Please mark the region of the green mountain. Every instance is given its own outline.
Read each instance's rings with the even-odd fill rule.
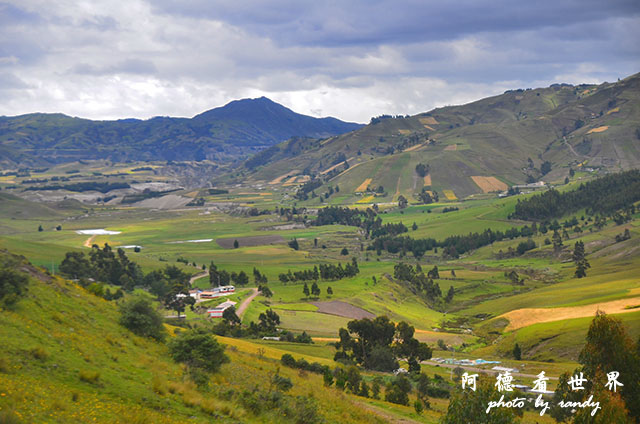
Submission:
[[[192,118],[157,117],[146,120],[128,119],[113,121],[95,121],[71,117],[61,114],[45,114],[39,113],[10,117],[0,117],[0,164],[39,164],[68,162],[83,159],[95,159],[108,158],[114,161],[139,160],[234,160],[295,136],[324,137],[343,133],[360,128],[360,124],[342,122],[334,118],[315,118],[299,114],[262,96],[257,99],[245,99],[232,102],[222,107],[210,110]]]
[[[423,187],[437,191],[442,199],[445,189],[460,198],[482,192],[481,185],[488,191],[509,185],[538,181],[562,181],[571,171],[601,169],[609,171],[640,167],[640,73],[617,82],[598,85],[584,85],[555,84],[546,88],[509,90],[503,94],[464,105],[439,108],[413,116],[383,116],[372,119],[370,124],[356,131],[322,140],[295,138],[263,151],[246,161],[243,169],[232,175],[275,186],[282,182],[292,183],[322,177],[326,185],[339,185],[341,198],[357,195],[364,190],[360,185],[371,179],[368,188],[383,186],[384,194],[377,197],[375,201],[393,201],[401,195],[416,197]],[[429,177],[425,180],[414,171],[419,162],[429,166]],[[476,179],[470,177],[494,177]]]

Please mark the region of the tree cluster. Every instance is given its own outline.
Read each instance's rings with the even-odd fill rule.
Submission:
[[[359,268],[356,258],[354,257],[351,262],[347,262],[343,267],[342,263],[335,264],[320,264],[312,269],[308,269],[299,271],[292,272],[289,269],[287,273],[279,273],[279,280],[284,283],[290,282],[303,281],[334,280],[339,280],[345,278],[349,278],[353,277],[359,273]]]
[[[141,268],[134,262],[129,260],[124,250],[119,247],[116,252],[106,243],[102,249],[97,245],[93,245],[88,257],[82,252],[67,252],[64,259],[60,265],[60,272],[75,279],[92,278],[95,280],[122,287],[127,290],[131,290],[136,286],[141,285],[144,277]]]
[[[433,302],[439,301],[443,296],[442,292],[438,283],[434,283],[433,279],[439,278],[439,273],[436,266],[425,275],[419,265],[415,270],[411,265],[400,262],[394,266],[394,278],[410,283],[410,287],[413,292],[426,298],[428,301]],[[453,299],[454,291],[450,290],[445,301],[449,302]]]
[[[428,164],[418,163],[415,168],[416,173],[421,177],[424,177],[429,174],[430,168]]]
[[[493,243],[507,239],[513,239],[517,237],[529,237],[535,234],[534,227],[525,226],[520,228],[514,227],[505,231],[498,231],[487,229],[481,233],[470,233],[466,235],[456,235],[450,236],[440,242],[432,238],[419,239],[415,239],[408,236],[387,236],[376,238],[367,248],[367,250],[386,251],[390,253],[411,252],[417,258],[422,257],[426,252],[439,247],[443,248],[443,256],[455,258],[459,257],[459,255]]]
[[[597,213],[604,214],[612,214],[617,211],[629,208],[640,199],[640,170],[631,170],[625,172],[608,175],[580,185],[577,189],[561,193],[553,189],[524,200],[519,199],[514,212],[509,218],[527,220],[543,220],[562,216],[586,208],[587,214],[592,215]]]
[[[403,321],[397,325],[384,316],[380,316],[373,319],[366,318],[350,321],[347,325],[347,329],[343,328],[339,330],[340,341],[335,343],[337,351],[334,357],[335,361],[352,361],[363,366],[367,369],[372,369],[382,371],[390,371],[398,368],[398,359],[405,359],[409,363],[410,371],[419,372],[420,368],[419,362],[431,358],[432,350],[424,343],[420,342],[413,337],[415,329]]]
[[[212,287],[226,286],[232,283],[239,286],[246,286],[249,282],[249,278],[247,274],[242,269],[238,274],[233,270],[230,274],[228,271],[220,269],[212,261],[209,266],[209,280]],[[254,267],[254,276],[256,270]]]

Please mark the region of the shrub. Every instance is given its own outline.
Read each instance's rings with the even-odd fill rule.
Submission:
[[[153,307],[150,302],[143,298],[135,298],[122,304],[120,308],[121,315],[119,323],[137,335],[144,337],[150,337],[162,342],[166,336],[166,331],[163,325],[163,318]]]
[[[296,366],[296,362],[294,358],[291,354],[285,353],[287,354],[283,354],[281,358],[281,363],[286,366],[293,368]]]
[[[0,307],[10,307],[16,303],[27,290],[28,279],[26,275],[4,264],[0,264]]]
[[[80,370],[79,373],[79,379],[82,381],[92,384],[97,384],[98,382],[100,377],[100,373],[96,371]]]
[[[38,360],[43,361],[47,359],[48,359],[49,355],[42,347],[35,347],[30,350],[31,357],[32,356]]]
[[[215,338],[200,328],[195,330],[185,331],[169,342],[169,352],[175,362],[184,363],[190,368],[194,368],[203,370],[207,372],[217,372],[220,368],[222,364],[229,362],[228,356],[224,354],[225,347],[219,344]]]

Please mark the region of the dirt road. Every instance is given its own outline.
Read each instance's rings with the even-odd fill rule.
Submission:
[[[92,246],[93,240],[95,239],[96,235],[92,235],[84,242],[83,246],[86,247],[91,248]]]
[[[191,286],[192,286],[194,282],[198,279],[206,276],[209,275],[208,271],[204,271],[202,272],[194,275],[190,278],[189,282]]]
[[[253,288],[252,290],[253,292],[250,296],[243,301],[238,308],[237,307],[236,314],[241,318],[245,311],[252,301],[259,293],[257,288]]]

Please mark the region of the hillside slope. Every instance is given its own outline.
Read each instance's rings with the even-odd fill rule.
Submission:
[[[508,91],[501,95],[460,106],[444,107],[411,117],[378,117],[361,130],[323,140],[293,139],[259,153],[245,163],[245,173],[237,174],[256,182],[270,183],[280,176],[300,176],[299,182],[317,176],[326,177],[352,195],[357,187],[370,177],[369,187],[383,186],[386,194],[377,201],[395,201],[399,195],[416,196],[423,186],[438,191],[443,199],[443,190],[451,190],[459,198],[482,192],[482,188],[470,177],[495,177],[500,182],[509,185],[538,180],[563,180],[571,168],[600,168],[609,171],[640,167],[640,75],[636,74],[616,83],[605,83],[597,86],[558,84],[545,88]],[[429,185],[414,173],[417,163],[429,164],[431,177]],[[547,160],[551,166],[550,173],[541,167]],[[346,159],[349,169],[343,165]]]
[[[322,386],[322,377],[318,375],[299,375],[296,370],[280,366],[281,350],[267,348],[258,353],[259,346],[248,341],[220,338],[221,343],[228,344],[227,352],[231,361],[212,377],[208,390],[200,390],[184,379],[182,368],[171,360],[164,344],[136,336],[118,324],[119,312],[116,304],[95,296],[72,282],[46,274],[23,259],[0,250],[0,268],[8,266],[29,276],[28,292],[10,309],[0,309],[0,422],[20,423],[45,422],[81,423],[94,422],[117,423],[155,423],[262,422],[266,423],[305,422],[384,423],[394,414],[368,405],[361,399],[334,389],[310,390]],[[292,381],[293,387],[276,406],[255,405],[247,401],[258,390],[266,390],[276,372]]]
[[[166,117],[156,117],[147,120],[127,119],[112,121],[94,121],[57,114],[45,114],[39,113],[10,117],[0,117],[0,150],[3,164],[58,163],[84,159],[108,158],[114,161],[137,160],[185,160],[222,159],[231,160],[246,154],[283,141],[293,136],[326,137],[358,129],[360,124],[342,122],[333,118],[315,118],[299,114],[266,98],[257,99],[243,99],[203,113],[191,119]]]

